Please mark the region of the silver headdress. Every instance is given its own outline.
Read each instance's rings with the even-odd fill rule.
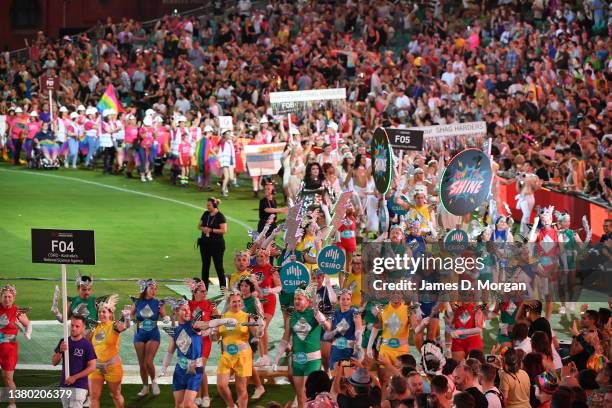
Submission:
[[[5,292],[9,292],[13,294],[14,297],[16,297],[17,292],[15,286],[9,284],[9,285],[2,286],[0,289],[0,295],[4,294]]]
[[[146,289],[147,287],[152,286],[157,286],[157,284],[156,280],[152,279],[141,279],[143,280],[139,280],[138,282],[140,293],[143,293]]]
[[[93,276],[88,279],[83,279],[83,278],[78,270],[76,276],[76,282],[77,288],[84,286],[88,287],[92,285],[93,283]]]
[[[186,285],[187,285],[192,293],[194,293],[199,289],[205,289],[206,291],[206,286],[204,282],[205,281],[192,279],[191,278],[185,280]]]
[[[111,294],[111,295],[99,297],[96,300],[96,305],[98,310],[100,310],[104,308],[111,310],[111,312],[114,312],[119,299],[119,296],[116,294]]]

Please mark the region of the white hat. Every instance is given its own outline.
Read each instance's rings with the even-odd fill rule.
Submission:
[[[65,112],[66,112],[67,114],[68,110],[65,106],[61,106],[59,110],[60,113]]]
[[[110,115],[114,115],[117,113],[114,110],[110,109],[105,109],[103,112],[103,116],[106,117]]]
[[[334,131],[338,131],[338,124],[333,121],[330,121],[327,125],[327,127],[333,129]]]
[[[268,123],[267,115],[266,117],[265,115],[260,119],[259,123],[261,124]]]
[[[14,113],[23,113],[23,112],[22,108],[18,107],[16,107],[14,111],[16,112]]]
[[[204,129],[204,132],[212,132],[210,133],[214,132],[214,130],[212,126],[208,125],[206,125]]]
[[[76,118],[78,118],[79,114],[77,112],[74,112],[70,113],[69,117],[73,119]]]
[[[154,119],[155,122],[159,123],[163,123],[163,118],[160,116],[156,116]]]
[[[32,111],[29,116],[33,117],[37,117],[38,115],[36,111]]]
[[[77,108],[77,111],[86,111],[86,109],[83,105],[79,105]]]
[[[97,113],[97,112],[96,108],[92,107],[88,107],[86,110],[86,115],[92,115]]]
[[[129,115],[126,115],[125,119],[128,120],[133,120],[137,118],[132,114],[127,114]]]
[[[155,111],[152,109],[147,109],[145,112],[145,116],[151,116],[155,114]]]
[[[187,120],[187,118],[186,117],[181,115],[182,116],[178,116],[177,118],[177,122],[186,122]]]
[[[152,126],[152,117],[150,116],[145,116],[145,118],[143,120],[143,124],[146,126]]]

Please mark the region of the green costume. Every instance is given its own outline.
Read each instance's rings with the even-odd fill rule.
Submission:
[[[321,364],[320,344],[321,334],[321,327],[315,318],[314,313],[312,309],[307,309],[302,312],[294,311],[291,315],[289,325],[291,333],[292,355],[292,368],[294,376],[307,376],[312,372],[320,370]]]

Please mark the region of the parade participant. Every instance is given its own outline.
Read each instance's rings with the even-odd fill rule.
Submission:
[[[136,145],[137,143],[139,129],[137,125],[136,118],[134,114],[128,114],[125,118],[125,122],[124,131],[125,135],[124,142],[125,142],[124,149],[124,156],[127,160],[126,177],[129,178],[133,177],[132,173],[137,163]]]
[[[85,166],[88,167],[92,166],[94,159],[97,153],[99,146],[99,120],[97,117],[97,109],[93,107],[88,107],[86,110],[86,119],[83,125],[84,130],[85,134],[85,142],[87,145],[87,155],[85,161]]]
[[[115,154],[115,139],[119,130],[116,119],[116,112],[111,109],[105,109],[103,112],[103,120],[101,125],[100,140],[100,147],[102,150],[102,156],[104,164],[104,169],[103,174],[110,174],[112,170]]]
[[[249,314],[249,315],[258,319],[264,319],[264,310],[260,301],[257,295],[256,282],[250,277],[244,277],[239,281],[238,285],[242,298],[242,310]],[[260,398],[266,392],[258,372],[255,367],[252,372],[252,377],[255,389],[251,399],[256,400]],[[249,342],[254,355],[258,348],[261,343],[260,339],[254,336],[250,335]]]
[[[407,203],[400,199],[396,199],[396,201],[399,205],[408,210],[406,217],[409,220],[417,220],[420,224],[422,234],[431,234],[435,240],[437,228],[436,220],[434,211],[430,207],[428,203],[427,188],[422,185],[416,185],[412,191],[414,204]]]
[[[513,346],[511,337],[516,321],[517,314],[520,308],[521,302],[516,302],[512,297],[508,297],[508,299],[504,300],[497,304],[493,313],[499,313],[499,331],[497,339],[498,342],[502,347],[507,346],[511,347]]]
[[[65,106],[61,106],[58,113],[58,116],[55,120],[55,124],[52,128],[56,135],[56,140],[59,147],[60,157],[66,162],[66,155],[68,151],[68,145],[67,132],[66,125],[69,118],[69,111]]]
[[[270,359],[268,355],[269,345],[268,329],[276,310],[277,295],[282,289],[280,278],[278,272],[270,263],[270,252],[266,249],[259,249],[256,254],[256,263],[251,270],[254,275],[257,289],[261,295],[265,320],[265,327],[263,335],[260,342],[260,358],[254,363],[255,367],[266,366],[270,366]]]
[[[66,131],[67,139],[68,141],[64,166],[66,168],[70,167],[70,163],[72,160],[72,168],[75,169],[77,168],[76,164],[78,159],[79,151],[80,136],[82,131],[80,127],[77,122],[78,116],[77,112],[73,112],[64,120],[64,124]]]
[[[526,236],[529,231],[528,226],[535,203],[534,193],[541,188],[541,181],[537,175],[533,173],[533,168],[530,162],[525,162],[523,168],[523,172],[517,175],[517,190],[521,192],[514,198],[517,200],[517,204],[516,208],[521,210],[522,216],[519,231],[521,235]],[[534,221],[534,226],[538,223]]]
[[[348,361],[352,359],[359,360],[363,359],[362,339],[363,333],[363,325],[359,311],[351,305],[352,301],[352,293],[348,290],[341,290],[339,298],[339,307],[335,310],[331,320],[331,331],[324,334],[324,338],[331,340],[332,344],[329,360],[329,367],[335,367],[336,363],[340,361]]]
[[[233,172],[233,167],[236,161],[234,143],[233,145],[231,130],[227,129],[222,132],[222,138],[217,148],[217,157],[221,171],[222,180],[221,193],[223,197],[228,197],[228,186],[230,182],[234,177]]]
[[[242,278],[251,276],[251,270],[249,267],[251,263],[251,253],[247,250],[237,252],[234,256],[234,263],[236,270],[233,274],[230,275],[228,285],[229,289],[239,290],[238,284]]]
[[[53,166],[57,166],[57,159],[59,152],[59,148],[55,142],[55,137],[54,133],[50,129],[50,122],[42,122],[42,126],[40,132],[38,132],[33,140],[33,144],[35,149],[40,148],[42,152],[44,157],[43,161],[43,165]]]
[[[356,238],[357,226],[357,220],[355,216],[354,206],[350,205],[346,210],[345,217],[342,221],[337,234],[338,235],[337,246],[343,249],[346,259],[346,264],[345,271],[350,274],[352,270],[352,260],[357,250],[357,242]],[[344,282],[342,280],[339,285],[343,286]]]
[[[32,111],[29,116],[30,116],[27,126],[27,134],[24,143],[23,147],[25,151],[26,156],[26,160],[30,160],[32,158],[33,140],[36,134],[41,130],[42,124],[36,111]]]
[[[27,340],[30,340],[32,335],[32,326],[26,314],[28,310],[15,306],[15,301],[17,292],[14,286],[10,285],[5,285],[0,290],[0,365],[4,386],[10,390],[15,390],[16,386],[13,377],[18,358],[19,343],[16,341],[19,325],[24,329],[24,334]],[[16,408],[15,401],[9,399],[9,408]]]
[[[302,238],[295,247],[297,261],[302,262],[311,273],[317,268],[317,262],[318,252],[321,250],[322,244],[317,238],[318,226],[316,220],[316,215],[313,214],[304,229],[304,234]]]
[[[24,139],[27,132],[27,125],[26,125],[22,108],[17,107],[11,111],[15,114],[10,116],[11,110],[7,119],[9,127],[7,132],[10,136],[8,143],[8,147],[11,152],[14,165],[20,165],[20,156]]]
[[[155,131],[153,127],[153,117],[149,116],[145,116],[143,120],[143,125],[140,127],[137,140],[137,147],[136,152],[138,156],[140,177],[142,182],[151,181],[153,180],[151,173],[155,159],[155,152],[153,151],[153,147],[155,136]]]
[[[185,187],[188,185],[189,177],[189,173],[191,165],[191,154],[192,146],[189,140],[190,136],[189,134],[184,134],[178,148],[179,152],[178,160],[178,164],[180,168],[180,185]]]
[[[257,231],[261,233],[268,222],[269,214],[274,214],[276,219],[278,218],[278,214],[285,214],[289,211],[287,207],[277,207],[277,203],[274,197],[275,191],[274,184],[271,179],[266,179],[264,182],[264,190],[265,196],[259,201],[259,219]],[[268,235],[278,226],[273,222],[268,230]]]
[[[183,183],[183,171],[181,163],[181,153],[185,159],[186,158],[191,156],[190,152],[191,148],[190,144],[188,153],[185,145],[190,143],[190,134],[189,130],[186,126],[187,119],[182,115],[180,115],[175,119],[176,125],[171,127],[170,136],[170,156],[172,169],[171,182],[175,185],[178,178],[182,186]],[[183,144],[183,148],[186,152],[181,152],[181,144]]]
[[[315,303],[319,310],[325,315],[326,319],[331,319],[334,313],[334,307],[338,301],[336,293],[328,276],[321,269],[315,269],[313,273],[314,273],[316,284],[316,294]],[[321,350],[321,357],[323,366],[326,372],[327,371],[334,366],[329,364],[331,348],[331,344],[330,340],[325,338],[324,333],[322,333],[320,346]]]
[[[560,277],[560,286],[566,289],[565,294],[569,302],[569,310],[572,315],[575,311],[576,303],[572,301],[574,298],[576,278],[576,261],[578,249],[589,244],[591,237],[591,230],[586,215],[582,219],[582,224],[586,233],[586,238],[584,244],[577,232],[570,228],[571,222],[570,214],[566,212],[555,212],[557,223],[559,241],[563,243],[563,250],[560,255],[561,257],[560,263],[563,273]],[[559,313],[562,316],[566,314],[566,299],[562,299],[561,306]]]
[[[222,325],[218,328],[218,336],[222,339],[223,352],[218,363],[217,376],[217,385],[218,391],[228,407],[234,407],[234,402],[229,385],[230,376],[234,374],[237,393],[237,408],[246,408],[248,404],[247,384],[248,378],[252,376],[253,364],[252,350],[249,344],[249,334],[260,338],[263,333],[264,323],[262,319],[256,321],[242,310],[242,298],[239,292],[232,291],[227,300],[230,306],[228,311],[222,315],[222,319],[233,320]],[[217,334],[213,332],[213,340]]]
[[[379,349],[378,356],[379,360],[385,360],[393,366],[397,366],[399,357],[409,353],[409,332],[411,324],[415,329],[419,325],[415,314],[411,314],[409,306],[405,303],[400,294],[392,294],[388,304],[382,308],[378,317],[377,321],[372,328],[369,337],[367,347],[367,354],[370,359],[374,359],[374,343],[380,331],[381,335],[381,342]],[[382,389],[385,389],[391,374],[390,368],[386,368],[381,371],[381,379]]]
[[[201,316],[199,320],[205,322],[211,321],[213,315],[218,317],[219,313],[215,304],[206,299],[207,291],[204,282],[198,278],[187,279],[186,283],[192,294],[192,299],[188,301],[189,307],[192,312],[192,319],[197,316]],[[211,400],[209,396],[208,379],[206,372],[206,364],[211,352],[212,344],[209,333],[205,331],[202,334],[202,384],[198,391],[198,395],[195,401],[197,406],[210,407]]]
[[[357,307],[361,307],[362,299],[362,281],[361,283],[362,277],[361,275],[363,267],[363,263],[361,255],[357,254],[352,258],[351,263],[350,272],[346,273],[347,277],[343,281],[342,288],[350,290],[352,302],[352,306]]]
[[[86,275],[82,276],[77,272],[76,280],[76,284],[78,292],[78,297],[68,299],[70,303],[69,310],[69,316],[73,314],[77,314],[83,317],[86,323],[86,329],[90,328],[92,324],[97,322],[98,318],[96,304],[96,298],[92,296],[93,286],[93,278]],[[58,302],[60,291],[58,286],[56,286],[51,311],[59,322],[62,323],[63,319],[58,307]]]
[[[274,362],[273,369],[276,370],[279,362],[291,342],[292,355],[291,360],[291,367],[293,378],[293,386],[297,396],[298,408],[304,408],[306,400],[305,385],[306,377],[313,372],[321,369],[321,352],[320,347],[321,329],[330,330],[331,324],[317,308],[316,302],[312,301],[314,297],[314,286],[306,289],[296,289],[294,296],[295,311],[291,314],[288,327],[281,340]]]
[[[124,310],[121,321],[114,321],[114,314],[119,295],[114,294],[107,297],[99,297],[96,302],[100,322],[87,337],[93,346],[97,357],[96,364],[96,370],[89,374],[90,408],[100,408],[100,400],[103,387],[105,382],[108,384],[109,392],[116,408],[122,408],[124,404],[124,399],[121,393],[121,386],[123,375],[123,364],[119,353],[120,345],[120,334],[130,327],[130,315],[129,310]]]
[[[93,345],[84,337],[85,327],[85,319],[81,316],[75,313],[70,319],[71,327],[67,345],[62,338],[54,352],[51,363],[55,366],[62,362],[60,388],[72,388],[72,393],[69,398],[62,399],[62,404],[64,408],[82,408],[87,398],[88,392],[88,375],[96,370],[96,354]],[[69,362],[69,376],[65,378],[65,362],[64,357],[66,349],[68,350]]]
[[[536,217],[530,233],[528,241],[535,244],[535,253],[543,270],[545,278],[542,282],[542,292],[540,296],[547,300],[546,307],[546,318],[551,319],[553,304],[552,297],[559,282],[559,251],[563,252],[563,243],[560,242],[557,231],[553,226],[553,217],[554,207],[550,206],[540,210],[540,216]],[[565,262],[568,260],[562,256],[561,261],[565,269]],[[538,227],[540,220],[542,225],[538,231]]]
[[[439,294],[436,290],[423,289],[418,292],[418,299],[419,303],[413,307],[416,317],[419,322],[419,326],[415,328],[414,338],[415,346],[420,350],[424,343],[423,340],[424,335],[423,331],[427,329],[426,341],[436,341],[440,334],[440,328],[439,315],[440,311]],[[433,285],[439,283],[439,275],[431,266],[427,266],[419,268],[417,272],[419,280],[418,286],[422,288],[422,282],[426,282]]]
[[[452,343],[451,350],[453,359],[459,362],[463,361],[471,350],[482,350],[483,346],[482,333],[484,322],[482,311],[475,302],[454,302],[452,305],[447,303],[445,311],[447,320],[446,331],[448,331],[452,339]]]
[[[166,315],[164,307],[164,302],[155,298],[157,291],[157,283],[154,279],[139,280],[140,294],[138,298],[131,298],[134,303],[131,309],[131,316],[135,316],[137,321],[136,326],[136,331],[133,341],[137,356],[140,369],[140,376],[143,384],[143,388],[137,395],[141,397],[149,394],[149,377],[151,380],[151,387],[153,395],[159,395],[160,391],[156,378],[154,359],[159,347],[160,341],[160,334],[158,326],[158,321],[161,316],[163,323],[170,323],[170,317]]]

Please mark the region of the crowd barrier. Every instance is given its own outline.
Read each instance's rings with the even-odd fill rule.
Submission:
[[[592,238],[591,242],[595,243],[599,241],[604,232],[604,220],[612,218],[612,206],[606,204],[602,202],[577,193],[572,193],[565,191],[557,190],[549,187],[538,190],[535,194],[535,201],[536,205],[541,207],[553,205],[556,210],[569,212],[571,219],[571,228],[579,231],[581,238],[585,237],[581,219],[585,214],[589,221],[592,231]],[[522,218],[522,212],[516,208],[517,204],[515,197],[517,194],[516,182],[506,185],[500,185],[498,190],[500,195],[501,200],[507,202],[511,209],[513,218],[518,221]],[[537,213],[534,210],[530,222],[532,222]]]

